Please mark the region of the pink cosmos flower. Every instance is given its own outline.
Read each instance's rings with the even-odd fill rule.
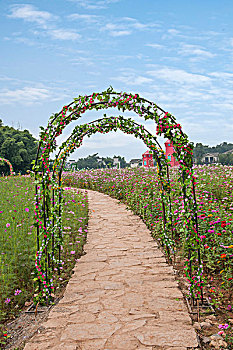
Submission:
[[[229,328],[229,324],[225,323],[226,324],[221,324],[217,327],[220,329],[228,329]]]
[[[15,296],[20,294],[22,291],[20,289],[16,289],[14,293]]]
[[[75,254],[75,251],[71,251],[70,254]]]
[[[7,222],[6,227],[10,227],[10,223],[8,223]]]

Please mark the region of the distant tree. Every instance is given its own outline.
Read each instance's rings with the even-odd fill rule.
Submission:
[[[35,158],[37,150],[38,141],[30,134],[28,130],[22,130],[24,131],[17,130],[12,127],[4,126],[0,118],[0,156],[4,157],[10,161],[12,165],[14,170],[16,173],[20,172],[24,174],[28,170],[32,169],[31,163]],[[0,165],[0,173],[7,173],[9,170],[6,165]]]
[[[211,151],[214,152],[223,153],[225,152],[233,149],[233,144],[231,143],[224,142],[216,146],[212,147],[211,146]]]
[[[225,154],[220,154],[219,157],[219,163],[225,165],[233,165],[233,155],[232,153],[229,153]]]
[[[101,162],[99,163],[103,166],[100,167],[104,167],[111,168],[113,167],[113,159],[109,157],[103,157]]]
[[[194,148],[193,152],[195,159],[196,157],[197,163],[197,164],[201,164],[202,163],[201,160],[204,154],[208,153],[209,147],[209,146],[204,145],[201,143],[197,143],[195,147]]]
[[[96,154],[90,155],[85,158],[81,158],[76,162],[78,170],[79,169],[89,169],[108,168],[112,168],[114,163],[113,158],[109,157],[105,157],[101,158],[97,155],[99,154],[97,152]],[[119,160],[121,165],[121,168],[125,168],[129,164],[125,161],[124,157],[119,156],[115,156],[113,157],[118,157]]]
[[[96,169],[101,168],[101,165],[99,161],[98,153],[95,154],[87,156],[89,157],[84,158],[80,158],[77,162],[77,168],[80,169]]]

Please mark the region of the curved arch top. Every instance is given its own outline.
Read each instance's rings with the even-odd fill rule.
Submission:
[[[117,108],[118,110],[123,112],[127,110],[132,111],[147,120],[149,119],[154,120],[157,126],[157,135],[170,139],[173,141],[174,148],[181,165],[183,162],[190,163],[192,154],[192,147],[189,142],[188,137],[182,130],[181,125],[177,123],[175,117],[165,111],[154,103],[142,98],[137,94],[130,94],[123,92],[118,93],[113,91],[112,88],[100,93],[94,93],[88,96],[80,96],[76,98],[68,105],[64,106],[60,112],[51,116],[48,125],[46,129],[42,128],[40,135],[40,145],[43,154],[48,155],[56,149],[56,139],[62,132],[65,127],[71,122],[80,118],[87,110],[99,110],[111,108]],[[187,160],[183,159],[185,154]]]

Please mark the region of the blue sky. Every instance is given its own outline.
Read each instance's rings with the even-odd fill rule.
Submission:
[[[5,124],[28,129],[38,138],[40,124],[45,126],[50,115],[59,111],[64,104],[68,104],[75,96],[104,90],[111,85],[117,91],[135,92],[157,104],[174,115],[189,136],[191,141],[214,145],[223,141],[233,142],[233,4],[232,0],[93,0],[50,0],[8,1],[0,1],[0,37],[1,45],[0,68],[0,117]],[[105,135],[96,135],[84,141],[83,146],[71,158],[77,158],[98,152],[102,156],[118,154],[124,155],[127,160],[140,157],[146,147],[138,140],[118,132]],[[89,121],[102,114],[90,111],[79,123]],[[66,138],[75,125],[71,125],[65,132],[60,141]],[[145,122],[148,129],[154,132],[155,126],[150,122]],[[117,115],[117,111],[105,111],[110,115]],[[139,122],[138,116],[133,116],[135,120]],[[126,117],[133,114],[126,113]]]

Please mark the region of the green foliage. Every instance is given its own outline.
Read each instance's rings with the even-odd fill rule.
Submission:
[[[35,158],[37,150],[37,140],[30,134],[28,130],[17,130],[12,127],[4,126],[0,119],[0,156],[5,158],[9,160],[13,166],[14,172],[19,173],[25,174],[27,170],[32,170],[31,162]],[[0,173],[9,174],[9,167],[4,164],[0,164]]]
[[[230,150],[233,150],[233,143],[232,143],[223,142],[218,145],[211,147],[210,148],[211,152],[218,153],[222,153],[226,152]]]
[[[98,153],[95,154],[91,155],[90,155],[85,158],[80,158],[76,163],[78,169],[92,169],[109,168],[113,167],[113,158],[109,157],[104,157],[100,158],[98,155]],[[119,159],[121,168],[124,168],[129,165],[128,164],[125,159],[124,157],[118,156],[113,156],[116,157]]]
[[[84,158],[80,158],[77,162],[77,168],[80,169],[96,169],[101,168],[101,164],[102,165],[99,161],[98,153],[95,154],[87,156],[89,157]]]
[[[233,154],[231,153],[227,153],[223,154],[220,154],[219,157],[219,162],[224,165],[233,165]]]

